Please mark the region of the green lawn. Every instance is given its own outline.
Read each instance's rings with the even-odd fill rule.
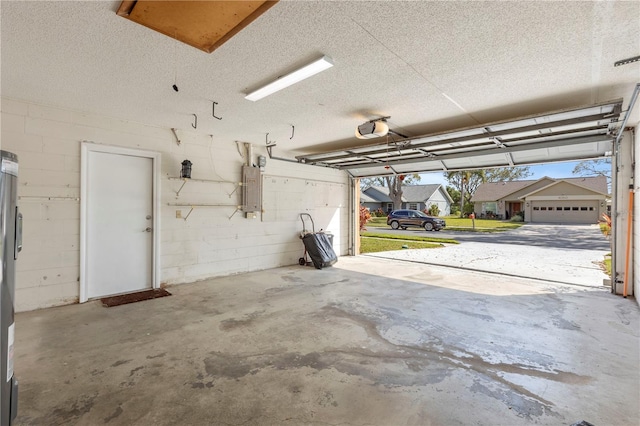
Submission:
[[[386,224],[386,217],[372,217],[370,221],[369,222],[368,221],[366,226],[369,227],[387,227],[391,228]]]
[[[410,235],[390,234],[386,234],[375,232],[361,231],[360,234],[361,237],[371,237],[389,239],[407,241],[414,241],[425,242],[440,243],[459,244],[459,242],[453,239],[450,239],[433,237]]]
[[[603,263],[603,265],[606,273],[610,278],[611,274],[611,254],[606,254]]]
[[[475,227],[477,232],[499,232],[519,228],[525,224],[522,222],[515,222],[499,220],[481,219],[475,219]],[[473,231],[474,220],[467,218],[460,218],[456,216],[449,216],[444,218],[447,225],[445,229],[450,230]]]
[[[481,219],[475,219],[475,232],[500,232],[521,227],[525,223],[519,222],[514,222],[497,220]],[[456,216],[448,216],[443,218],[446,220],[446,226],[445,230],[474,232],[472,220],[467,218],[460,218]],[[367,228],[390,228],[386,223],[386,217],[374,217],[366,225]]]
[[[454,244],[458,244],[457,240],[431,237],[425,237],[409,235],[385,234],[362,231],[360,234],[360,253],[369,253],[407,249],[425,249],[442,247],[443,243]]]
[[[369,253],[407,249],[421,249],[442,247],[442,244],[416,241],[409,241],[393,239],[366,237],[362,236],[360,240],[360,253]]]

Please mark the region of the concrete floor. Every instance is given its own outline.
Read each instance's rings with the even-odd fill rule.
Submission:
[[[383,259],[344,257],[333,267],[319,271],[309,267],[294,266],[172,287],[170,297],[105,309],[96,302],[18,314],[16,321],[16,374],[20,381],[18,425],[303,425],[567,425],[584,420],[599,426],[639,424],[640,309],[634,300],[611,295],[604,289],[559,284]]]

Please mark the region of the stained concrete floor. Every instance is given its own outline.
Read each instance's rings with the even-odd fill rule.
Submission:
[[[604,289],[566,285],[385,259],[343,256],[335,266],[319,271],[309,267],[294,266],[172,287],[173,296],[106,309],[96,302],[17,314],[15,367],[20,386],[18,425],[408,425],[567,425],[583,420],[599,425],[639,424],[640,309],[634,300],[614,296]]]

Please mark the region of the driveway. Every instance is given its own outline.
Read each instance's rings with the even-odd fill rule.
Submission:
[[[526,224],[520,228],[500,233],[477,233],[454,231],[441,231],[437,233],[426,233],[420,230],[392,231],[399,234],[425,235],[457,239],[460,245],[448,245],[440,249],[407,250],[367,254],[370,256],[447,266],[473,270],[561,283],[588,286],[603,286],[603,279],[608,278],[599,265],[605,255],[611,251],[609,241],[601,234],[598,225],[538,224]],[[382,232],[388,232],[388,229],[378,228]]]

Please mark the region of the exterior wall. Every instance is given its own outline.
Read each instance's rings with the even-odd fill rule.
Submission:
[[[580,195],[586,195],[590,196],[595,194],[594,192],[588,189],[578,186],[570,184],[566,182],[559,182],[559,183],[534,194],[534,196],[539,197],[543,196],[548,197],[560,196],[567,195],[575,196]],[[604,195],[600,197],[604,199],[606,198]]]
[[[441,190],[434,191],[434,193],[425,204],[427,209],[433,204],[437,204],[440,211],[439,216],[448,216],[450,213],[450,203],[448,199],[442,194]]]
[[[364,207],[369,209],[369,210],[373,212],[374,211],[381,207],[381,203],[380,203],[365,202],[360,204],[364,206]]]
[[[522,197],[530,193],[538,190],[547,186],[551,184],[556,181],[546,178],[534,183],[520,190],[506,196],[503,200],[508,201],[520,201],[520,197]]]
[[[542,215],[533,211],[534,206],[541,206],[540,202],[545,202],[549,206],[586,206],[595,208],[594,213],[582,214],[578,214],[579,219],[574,222],[579,223],[596,223],[603,213],[606,213],[607,209],[606,196],[581,187],[564,182],[559,183],[525,198],[525,221],[536,222]],[[545,215],[549,216],[549,220],[541,220],[544,221],[563,223],[572,223],[571,215],[564,212],[560,216],[556,215],[551,218],[552,215]]]
[[[263,179],[263,213],[256,219],[246,219],[231,207],[196,207],[187,220],[176,218],[176,211],[181,210],[184,217],[190,208],[171,206],[167,203],[240,203],[240,190],[232,194],[234,184],[188,181],[177,200],[176,194],[182,182],[168,178],[178,176],[181,161],[188,159],[193,162],[192,179],[240,181],[242,160],[233,141],[223,141],[187,130],[177,130],[182,144],[178,146],[171,130],[12,100],[2,99],[2,115],[1,143],[3,149],[16,153],[19,158],[19,205],[24,217],[23,250],[17,263],[16,290],[16,309],[22,311],[77,302],[79,297],[80,179],[80,145],[83,140],[99,143],[160,152],[162,156],[160,194],[161,214],[160,279],[163,284],[179,284],[213,277],[296,264],[304,249],[298,235],[302,228],[299,213],[310,213],[314,218],[316,230],[324,229],[333,232],[336,252],[341,256],[348,253],[349,189],[348,175],[340,171],[268,159]],[[267,155],[258,147],[254,147],[254,155]]]

